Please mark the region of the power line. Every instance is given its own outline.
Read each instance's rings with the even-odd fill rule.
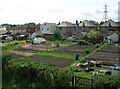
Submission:
[[[107,4],[105,4],[104,13],[104,20],[107,21],[108,17],[108,15]]]

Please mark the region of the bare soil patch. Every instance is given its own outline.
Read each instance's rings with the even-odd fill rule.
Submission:
[[[25,56],[17,54],[11,53],[11,60],[20,58],[25,57]]]
[[[93,45],[85,45],[87,46],[83,45],[79,45],[75,44],[75,45],[68,46],[57,50],[53,51],[53,53],[64,54],[68,54],[73,55],[78,54],[82,56],[86,55],[85,50],[85,49],[89,49],[90,51],[91,52],[95,50],[97,48]]]
[[[15,60],[18,62],[25,61],[23,62],[33,61],[37,63],[39,62],[44,64],[51,65],[52,65],[63,68],[71,64],[74,60],[71,60],[62,58],[58,58],[45,56],[36,55],[34,56],[28,57],[21,60]]]
[[[12,51],[8,51],[11,53],[23,56],[31,56],[36,53],[31,53],[19,51],[13,50]]]
[[[118,63],[117,57],[118,58],[120,54],[120,51],[118,49],[120,48],[116,47],[114,47],[106,46],[98,50],[93,54],[86,58],[86,59],[91,60],[101,60],[105,63],[103,64],[110,65],[108,64],[113,65],[116,63]]]

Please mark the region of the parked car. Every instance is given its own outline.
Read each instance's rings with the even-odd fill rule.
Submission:
[[[46,41],[46,39],[40,37],[36,37],[33,41],[34,45],[35,44],[45,43]]]

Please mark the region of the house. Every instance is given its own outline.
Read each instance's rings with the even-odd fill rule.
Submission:
[[[104,24],[100,25],[100,33],[104,35],[105,36],[108,34],[110,34],[116,31],[118,31],[119,28],[120,30],[120,27],[117,23],[110,19],[111,20],[106,21]]]
[[[35,32],[39,32],[40,30],[40,25],[37,25],[33,23],[29,23],[28,25],[11,25],[7,27],[7,31],[11,32],[11,36],[12,34],[16,39],[20,37],[22,35],[23,36],[24,35],[31,38],[31,35]]]
[[[62,35],[63,33],[64,37],[65,38],[72,37],[72,36],[76,29],[76,25],[66,21],[64,21],[57,26],[57,30],[61,32]]]
[[[53,23],[44,23],[40,25],[40,30],[41,34],[43,34],[45,39],[50,40],[51,40],[52,37],[55,30],[56,30],[57,24]]]
[[[97,26],[86,20],[82,21],[80,21],[79,26],[80,29],[78,29],[82,31],[80,32],[86,32],[91,29],[93,29],[97,30]]]
[[[40,32],[40,24],[36,25],[35,23],[30,23],[28,24],[26,29],[28,34],[27,33],[27,37],[30,37],[31,39],[31,35],[35,32]]]
[[[0,35],[5,34],[7,32],[6,27],[7,26],[0,26]]]
[[[104,37],[104,42],[113,41],[118,42],[119,40],[119,34],[116,32],[113,33],[109,35],[111,36],[108,36]]]
[[[76,37],[80,37],[83,36],[84,31],[86,33],[88,30],[93,29],[97,30],[97,26],[86,20],[82,21],[79,22],[81,23],[78,23],[76,21],[76,29],[74,33],[72,34],[75,35]]]

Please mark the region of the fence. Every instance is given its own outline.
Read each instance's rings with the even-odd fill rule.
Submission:
[[[81,88],[79,89],[84,88],[82,89],[86,88],[89,89],[93,89],[93,79],[86,78],[77,76],[73,76],[72,79],[72,86],[76,89]]]

